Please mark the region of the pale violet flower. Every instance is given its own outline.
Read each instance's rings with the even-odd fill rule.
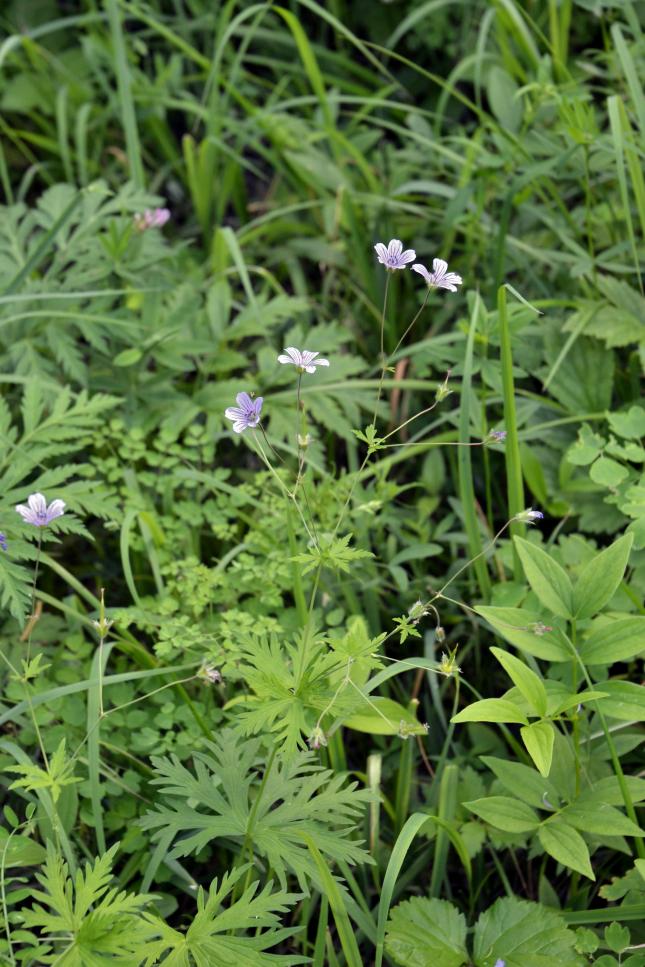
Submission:
[[[418,263],[413,265],[411,268],[422,276],[430,288],[441,288],[456,292],[457,286],[462,284],[462,278],[458,274],[447,271],[449,265],[444,260],[436,258],[433,261],[433,271],[429,272],[424,265]]]
[[[490,439],[496,442],[504,442],[506,438],[507,434],[507,430],[490,430],[488,435]]]
[[[237,407],[230,407],[225,410],[225,417],[233,422],[233,432],[240,433],[249,428],[255,428],[259,424],[263,401],[263,397],[259,397],[252,399],[247,392],[240,392],[236,397]]]
[[[65,502],[60,499],[54,499],[48,507],[44,495],[36,493],[28,496],[28,506],[22,505],[17,505],[15,509],[20,514],[24,521],[38,527],[43,527],[47,526],[55,519],[64,514]]]
[[[8,545],[6,537],[4,533],[0,532],[0,547],[5,553],[8,549]]]
[[[165,208],[156,208],[153,210],[147,209],[142,213],[135,214],[134,219],[135,227],[140,231],[144,231],[151,228],[160,228],[164,226],[171,217],[170,209]]]
[[[409,249],[404,251],[402,242],[397,239],[392,239],[386,247],[382,242],[375,244],[374,248],[377,254],[378,260],[383,265],[389,270],[396,270],[403,269],[416,258],[416,251]]]
[[[503,959],[499,958],[496,962],[494,966],[495,967],[506,967],[506,963]]]
[[[299,372],[315,373],[317,366],[329,367],[329,360],[322,358],[317,358],[320,353],[304,350],[299,350],[294,347],[287,347],[284,352],[278,356],[278,361],[282,364],[290,364],[295,365]]]
[[[515,520],[522,522],[529,523],[533,522],[538,519],[543,519],[544,515],[541,511],[533,510],[531,507],[515,515]]]

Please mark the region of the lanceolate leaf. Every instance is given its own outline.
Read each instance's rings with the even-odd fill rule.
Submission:
[[[527,578],[531,587],[541,602],[551,613],[568,619],[572,617],[573,599],[573,589],[569,577],[560,565],[543,549],[521,538],[515,537],[515,544]]]
[[[574,827],[558,818],[554,818],[541,826],[538,834],[541,844],[546,852],[563,865],[584,875],[591,879],[596,880],[591,866],[588,848],[584,840]]]
[[[599,612],[612,597],[623,577],[633,540],[633,535],[629,533],[624,535],[603,551],[593,556],[581,573],[573,589],[573,617],[579,620],[587,618]]]

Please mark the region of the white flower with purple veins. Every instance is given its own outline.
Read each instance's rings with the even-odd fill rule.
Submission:
[[[456,292],[457,286],[462,284],[462,278],[458,274],[447,271],[448,267],[447,262],[441,259],[435,258],[433,261],[433,271],[429,272],[425,266],[418,263],[413,265],[411,268],[422,276],[430,288],[441,288]]]
[[[306,372],[310,374],[315,373],[317,366],[329,367],[330,363],[326,358],[321,358],[317,359],[320,353],[304,350],[299,350],[294,347],[287,347],[282,355],[278,355],[278,361],[282,364],[294,364],[300,373]]]
[[[263,397],[259,397],[252,399],[247,392],[240,392],[236,397],[237,407],[228,407],[225,412],[225,417],[233,422],[233,432],[240,433],[249,428],[256,428],[260,422],[260,418],[263,402]]]
[[[48,506],[44,495],[36,493],[28,496],[28,506],[22,505],[17,505],[15,509],[21,516],[25,522],[38,527],[43,527],[47,526],[55,519],[64,514],[65,502],[60,499],[53,500]]]
[[[375,244],[374,248],[377,254],[378,261],[385,266],[387,270],[396,270],[405,269],[408,264],[416,259],[416,251],[409,249],[404,251],[402,242],[397,239],[392,239],[386,247],[382,242]]]

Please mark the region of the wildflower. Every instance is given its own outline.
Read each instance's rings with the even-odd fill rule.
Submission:
[[[517,514],[514,519],[520,522],[529,523],[533,522],[538,519],[543,519],[544,515],[542,512],[529,508]]]
[[[507,430],[491,430],[488,435],[489,439],[497,442],[501,442],[505,441],[507,434]]]
[[[257,427],[260,421],[260,417],[263,401],[263,397],[258,397],[254,400],[245,392],[240,392],[236,397],[237,407],[230,407],[225,410],[225,417],[233,422],[233,431],[237,433],[242,433],[245,429]]]
[[[43,527],[47,526],[56,518],[60,517],[64,514],[65,502],[60,499],[54,499],[48,507],[44,495],[36,493],[28,496],[28,506],[22,505],[17,505],[15,509],[22,517],[24,521],[38,527]]]
[[[435,629],[435,638],[437,642],[441,644],[445,642],[446,636],[445,629],[441,625],[437,625]]]
[[[305,350],[299,350],[293,347],[287,347],[282,355],[278,355],[278,361],[282,364],[290,364],[295,365],[300,373],[315,373],[317,365],[326,367],[330,365],[328,360],[324,358],[316,359],[319,353]]]
[[[207,662],[200,670],[198,675],[212,684],[220,684],[222,681],[222,676],[219,670]]]
[[[160,228],[164,226],[171,216],[169,209],[165,208],[156,208],[152,210],[147,209],[142,213],[135,214],[134,219],[135,228],[142,232],[152,228]]]
[[[462,284],[462,278],[458,274],[451,272],[447,272],[448,264],[443,260],[436,258],[433,261],[433,273],[429,272],[424,265],[416,263],[411,268],[423,277],[430,288],[441,288],[457,292],[457,286]]]
[[[503,959],[499,958],[496,962],[494,966],[495,967],[506,967],[506,963]]]
[[[7,551],[8,549],[8,545],[5,534],[1,532],[0,533],[0,547],[3,551]]]
[[[322,746],[327,746],[327,740],[324,732],[317,724],[308,740],[309,747],[313,750],[317,750]]]
[[[407,264],[413,261],[416,257],[416,251],[409,249],[404,251],[402,242],[397,239],[392,239],[387,246],[380,242],[373,247],[377,253],[378,261],[385,266],[387,270],[393,271],[405,268]]]

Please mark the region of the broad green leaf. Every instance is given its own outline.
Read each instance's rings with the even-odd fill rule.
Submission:
[[[558,819],[553,819],[548,821],[540,827],[538,834],[540,842],[546,852],[563,865],[578,872],[591,879],[596,880],[591,866],[588,848],[584,840],[574,827]]]
[[[541,721],[521,728],[520,732],[523,741],[534,763],[543,777],[548,777],[552,762],[554,738],[554,725],[548,721]]]
[[[491,110],[506,130],[516,133],[521,126],[523,115],[522,99],[518,95],[519,89],[513,77],[500,66],[493,66],[488,74],[487,94]]]
[[[466,946],[466,924],[464,916],[451,904],[444,900],[415,897],[397,905],[391,912],[387,927],[385,946],[388,955],[394,963],[403,967],[461,967],[469,962]]]
[[[598,612],[611,599],[622,579],[627,563],[633,540],[632,534],[625,534],[607,548],[592,558],[580,574],[573,591],[573,600],[574,618],[580,620],[590,617]]]
[[[540,823],[539,817],[532,808],[525,803],[513,798],[501,796],[491,796],[468,802],[464,802],[463,805],[490,825],[496,828],[507,832],[516,833],[530,832],[539,827]]]
[[[578,650],[582,661],[587,665],[609,665],[615,662],[628,661],[638,656],[645,651],[645,616],[632,616],[614,620],[593,630],[587,639],[583,641]]]
[[[536,770],[525,764],[490,756],[481,756],[481,760],[487,767],[491,769],[507,791],[528,804],[537,808],[544,808],[546,798],[553,805],[557,804],[559,797],[556,788],[549,780],[540,776]]]
[[[585,466],[590,464],[598,457],[606,442],[603,438],[594,433],[586,423],[580,428],[578,438],[574,444],[570,447],[565,456],[567,461],[577,466]]]
[[[519,608],[507,607],[478,606],[474,609],[507,641],[522,651],[547,661],[570,661],[572,657],[572,649],[568,644],[567,636],[558,628],[549,627],[542,622],[539,615]]]
[[[419,735],[426,734],[427,730],[418,720],[412,711],[399,703],[386,697],[370,697],[370,704],[363,705],[361,711],[343,719],[343,725],[356,731],[372,734],[385,735],[397,735],[404,730],[406,735]]]
[[[561,818],[583,832],[605,836],[644,836],[645,834],[634,822],[613,806],[599,802],[577,802],[563,809],[560,814]]]
[[[599,691],[606,693],[607,697],[600,700],[599,707],[603,714],[611,718],[627,721],[645,721],[645,688],[636,682],[613,680],[598,683],[597,687]]]
[[[589,961],[575,950],[577,937],[575,932],[567,928],[563,918],[556,912],[540,905],[512,897],[507,897],[499,900],[480,916],[474,931],[474,964],[478,967],[493,967],[499,959],[508,967],[584,967]]]
[[[9,834],[5,828],[0,827],[0,856],[6,868],[34,866],[43,864],[47,856],[45,848],[39,843],[25,835],[14,835],[9,838]]]
[[[620,436],[635,439],[639,439],[645,436],[645,410],[640,406],[631,406],[627,412],[615,413],[608,414],[608,421],[613,431]]]
[[[526,716],[513,701],[501,699],[486,699],[474,702],[451,719],[453,723],[474,722],[489,722],[529,724]]]
[[[596,483],[606,487],[612,488],[616,487],[628,477],[629,473],[628,469],[610,457],[604,456],[600,456],[592,465],[589,472],[590,477]]]
[[[529,584],[541,602],[552,613],[568,619],[572,618],[572,586],[569,578],[561,566],[543,549],[519,537],[515,537],[515,544]]]
[[[513,655],[498,648],[492,647],[490,652],[495,656],[536,714],[542,716],[546,714],[547,704],[547,695],[543,684],[539,676]]]

